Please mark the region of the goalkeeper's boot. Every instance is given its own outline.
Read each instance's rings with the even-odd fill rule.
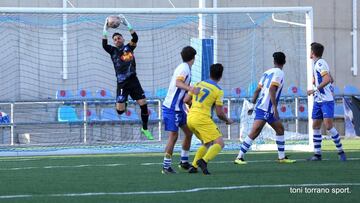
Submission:
[[[242,158],[237,158],[236,160],[235,158],[234,164],[244,165],[248,163]]]
[[[347,160],[346,155],[344,151],[342,151],[338,153],[339,159],[341,161],[346,161]]]
[[[286,155],[283,159],[279,159],[277,160],[279,164],[280,163],[289,164],[297,162],[295,161],[297,160],[293,160],[289,159]]]
[[[201,169],[204,175],[210,175],[210,173],[207,169],[207,164],[203,159],[199,159],[196,163]]]
[[[149,130],[144,130],[146,129],[141,128],[141,132],[143,133],[145,137],[147,137],[148,140],[154,140],[154,138],[152,134]]]
[[[161,170],[162,174],[176,174],[176,171],[174,170],[170,167],[168,168],[162,168],[162,172]]]
[[[197,173],[198,171],[196,167],[193,166],[192,165],[188,171],[188,173]]]
[[[322,160],[322,156],[319,154],[314,154],[313,156],[307,159],[307,161],[321,161]]]
[[[191,166],[192,165],[188,162],[180,162],[178,166],[180,168],[184,170],[189,170]]]

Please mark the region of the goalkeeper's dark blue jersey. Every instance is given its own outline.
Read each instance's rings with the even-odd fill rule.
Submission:
[[[132,34],[132,38],[131,41],[127,44],[120,48],[109,45],[108,46],[108,41],[107,39],[103,39],[102,44],[105,51],[109,53],[113,62],[116,75],[117,79],[117,82],[120,83],[124,82],[132,76],[136,76],[136,65],[135,58],[133,52],[136,47],[136,44],[138,40],[138,36],[135,32]]]

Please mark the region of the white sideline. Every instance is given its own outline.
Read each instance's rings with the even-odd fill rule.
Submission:
[[[124,192],[108,192],[86,193],[75,193],[53,194],[48,194],[34,195],[30,194],[18,195],[0,195],[0,199],[8,199],[23,198],[46,197],[71,197],[94,196],[108,196],[113,195],[111,196],[132,195],[140,195],[163,194],[167,194],[186,193],[190,193],[202,191],[219,190],[237,190],[241,189],[264,188],[273,188],[296,187],[313,187],[336,186],[360,186],[360,183],[327,183],[317,184],[311,183],[309,184],[288,184],[266,185],[242,185],[236,186],[214,187],[210,187],[196,188],[181,190],[157,191],[146,191]]]

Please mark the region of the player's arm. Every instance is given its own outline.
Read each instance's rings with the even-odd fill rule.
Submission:
[[[274,113],[274,115],[275,119],[279,119],[279,116],[277,108],[276,93],[278,88],[278,84],[276,83],[272,83],[269,89],[270,99],[273,107]]]
[[[330,83],[334,83],[334,80],[331,74],[329,72],[330,79]]]
[[[263,85],[259,84],[254,93],[253,96],[250,106],[249,110],[248,111],[248,115],[251,115],[253,113],[256,101],[261,91],[262,87],[262,86]]]
[[[277,108],[276,93],[278,89],[281,85],[283,81],[284,77],[284,73],[282,72],[276,72],[274,76],[270,85],[269,92],[270,97],[270,101],[271,101],[274,112],[274,117],[275,119],[279,119],[279,116]]]
[[[123,25],[125,25],[128,29],[132,37],[132,38],[129,44],[131,49],[134,50],[136,48],[138,40],[138,36],[137,34],[130,23],[124,15],[120,14],[119,16]]]
[[[322,81],[316,88],[315,86],[313,90],[308,90],[308,95],[314,94],[314,92],[319,90],[325,87],[325,86],[333,81],[332,76],[327,72],[325,71],[321,73],[322,77]]]
[[[194,89],[194,88],[189,85],[185,84],[184,80],[186,79],[181,76],[178,76],[176,80],[176,87],[180,88],[181,89],[185,90],[189,92]]]
[[[176,87],[177,87],[184,90],[188,92],[190,92],[196,95],[199,93],[199,88],[195,88],[192,86],[185,84],[185,77],[181,75],[179,75],[176,79]]]
[[[113,49],[114,48],[110,45],[108,45],[108,27],[109,29],[108,24],[108,18],[106,18],[103,29],[103,35],[102,44],[103,48],[106,52],[111,53]]]
[[[223,109],[223,93],[224,95],[223,91],[220,91],[219,94],[216,99],[215,104],[215,110],[217,115],[219,119],[225,121],[227,125],[228,124],[232,124],[234,121],[232,119],[228,118],[226,114]]]
[[[183,100],[183,102],[187,104],[188,106],[189,104],[189,108],[191,106],[192,102],[192,94],[190,93],[188,94],[186,94]]]
[[[226,122],[226,124],[232,124],[234,121],[232,119],[228,118],[226,114],[223,109],[223,106],[221,105],[215,105],[215,109],[217,116],[220,120],[222,120]]]
[[[262,87],[263,86],[258,85],[258,86],[255,91],[253,95],[253,97],[251,103],[255,104],[258,97],[261,91]]]

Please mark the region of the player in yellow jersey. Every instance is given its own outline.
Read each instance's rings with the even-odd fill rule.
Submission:
[[[192,167],[189,169],[189,173],[196,173],[199,166],[205,175],[210,174],[207,168],[207,164],[210,160],[214,159],[224,146],[224,142],[221,133],[211,117],[212,110],[215,106],[217,117],[229,124],[234,123],[231,119],[227,117],[223,110],[223,98],[224,92],[217,84],[222,77],[224,67],[220,64],[213,64],[210,68],[210,79],[203,81],[197,83],[194,87],[199,89],[199,94],[194,95],[190,92],[184,99],[184,102],[191,104],[187,119],[187,124],[189,128],[202,142],[202,144],[197,151],[194,159],[192,163]]]

